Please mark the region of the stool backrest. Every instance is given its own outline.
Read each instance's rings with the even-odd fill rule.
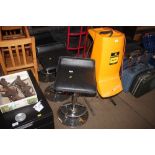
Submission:
[[[30,37],[28,38],[24,38],[20,39],[10,40],[0,41],[0,62],[2,66],[5,75],[6,74],[13,72],[16,72],[21,70],[25,70],[32,69],[33,72],[37,81],[38,81],[38,73],[37,71],[38,69],[36,57],[35,41],[34,37]]]
[[[64,65],[65,67],[65,65],[74,67],[74,66],[78,67],[89,68],[95,68],[95,61],[93,59],[89,59],[85,58],[84,60],[84,58],[72,57],[60,57],[59,61],[59,65]]]
[[[45,62],[50,63],[51,67],[56,66],[58,65],[58,61],[60,56],[67,56],[68,54],[65,46],[64,43],[62,43],[56,42],[58,43],[53,43],[46,45],[36,47],[37,51],[37,56],[39,60],[39,61],[42,65],[43,61],[41,60],[46,57],[46,59],[49,59]]]
[[[36,47],[43,46],[48,44],[55,43],[56,42],[54,38],[53,37],[50,32],[45,32],[41,33],[38,33],[34,35],[36,44]]]
[[[45,53],[49,53],[54,56],[61,56],[61,53],[65,53],[63,52],[66,51],[66,48],[64,44],[62,43],[57,42],[53,43],[50,43],[43,45],[35,47],[37,48],[37,55],[44,54]]]

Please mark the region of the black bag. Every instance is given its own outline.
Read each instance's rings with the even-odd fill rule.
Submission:
[[[139,97],[150,91],[155,88],[155,69],[151,69],[146,71],[145,71],[137,75],[132,84],[130,88],[130,90],[131,94],[135,96],[135,97]]]
[[[127,40],[126,45],[124,59],[123,65],[123,69],[125,69],[133,66],[136,65],[141,62],[144,63],[145,60],[141,60],[146,58],[142,58],[145,57],[143,48],[136,42],[134,41]]]

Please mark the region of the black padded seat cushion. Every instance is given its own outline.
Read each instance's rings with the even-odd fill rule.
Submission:
[[[54,85],[54,89],[59,92],[59,91],[66,92],[78,93],[83,94],[95,95],[96,93],[96,87],[95,68],[95,61],[90,59],[77,58],[73,57],[60,57],[57,71],[56,80]]]
[[[44,69],[49,70],[56,69],[57,65],[58,65],[58,61],[60,56],[67,56],[71,54],[67,51],[64,43],[56,42],[57,43],[52,43],[40,46],[38,46],[36,47],[37,51],[37,56],[39,60],[40,63]]]

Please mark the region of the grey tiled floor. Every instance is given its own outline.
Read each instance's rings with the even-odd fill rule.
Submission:
[[[131,94],[127,94],[123,92],[113,98],[117,105],[115,106],[113,105],[109,99],[103,99],[95,97],[88,97],[86,98],[88,101],[91,108],[90,110],[89,106],[85,103],[83,96],[78,99],[82,104],[85,104],[88,109],[89,113],[89,117],[86,123],[83,125],[76,128],[85,129],[144,129],[155,128],[155,89],[139,98],[134,98]],[[53,111],[54,115],[55,128],[58,129],[63,129],[70,128],[63,125],[61,123],[58,119],[57,113],[58,109],[63,103],[64,102],[52,102],[48,101]],[[43,92],[48,85],[50,85],[50,83],[40,83],[40,86]]]

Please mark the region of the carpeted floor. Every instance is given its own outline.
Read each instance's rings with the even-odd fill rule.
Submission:
[[[79,97],[79,101],[87,107],[89,112],[89,117],[87,122],[83,125],[77,128],[84,129],[146,129],[155,128],[155,89],[139,98],[134,98],[131,94],[125,93],[123,92],[113,98],[116,104],[116,106],[108,99],[103,99],[95,97]],[[58,119],[57,113],[58,109],[64,102],[54,102],[48,101],[52,109],[54,114],[55,128],[58,129],[64,129],[71,128],[61,124],[61,123]],[[41,83],[40,81],[40,86],[43,92],[44,92],[45,88],[51,84],[49,83]],[[87,103],[85,102],[85,98],[89,102]]]

